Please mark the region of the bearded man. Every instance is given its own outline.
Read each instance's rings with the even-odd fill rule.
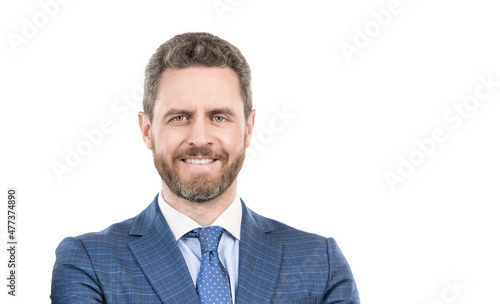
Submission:
[[[143,111],[138,116],[142,137],[148,149],[152,150],[154,162],[162,181],[161,190],[147,208],[135,217],[113,225],[103,231],[64,239],[57,249],[52,282],[52,303],[243,303],[359,303],[357,288],[348,263],[333,239],[300,231],[252,212],[237,194],[237,177],[245,159],[245,149],[250,145],[256,111],[252,109],[251,78],[250,69],[244,57],[236,47],[224,40],[207,33],[185,33],[174,37],[160,46],[146,67]]]

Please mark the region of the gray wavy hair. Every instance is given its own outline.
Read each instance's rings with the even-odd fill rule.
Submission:
[[[152,122],[158,86],[162,74],[167,68],[179,69],[196,66],[209,67],[229,67],[237,74],[240,85],[240,89],[244,103],[244,109],[245,117],[248,118],[252,108],[251,75],[251,70],[246,60],[237,47],[218,37],[208,33],[193,33],[186,33],[175,36],[161,45],[151,57],[145,71],[143,104],[144,112]]]

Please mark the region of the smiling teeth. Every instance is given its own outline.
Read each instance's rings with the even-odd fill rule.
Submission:
[[[209,164],[215,161],[215,159],[185,159],[183,160],[187,163],[194,164]]]

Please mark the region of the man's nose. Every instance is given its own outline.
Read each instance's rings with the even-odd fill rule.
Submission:
[[[207,145],[213,143],[213,136],[210,127],[209,123],[203,119],[195,119],[191,125],[190,132],[188,139],[188,143],[191,145],[202,146]]]

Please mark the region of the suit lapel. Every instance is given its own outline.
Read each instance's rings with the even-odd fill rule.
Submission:
[[[200,303],[192,280],[184,259],[167,223],[164,218],[158,206],[157,196],[152,204],[142,213],[135,220],[130,232],[131,235],[143,235],[128,245],[151,284],[162,300],[164,304],[193,303]]]
[[[247,208],[242,201],[243,207],[241,237],[240,243],[239,270],[238,285],[236,295],[236,303],[270,303],[272,294],[279,274],[282,256],[282,245],[272,237],[273,228],[265,219]]]

